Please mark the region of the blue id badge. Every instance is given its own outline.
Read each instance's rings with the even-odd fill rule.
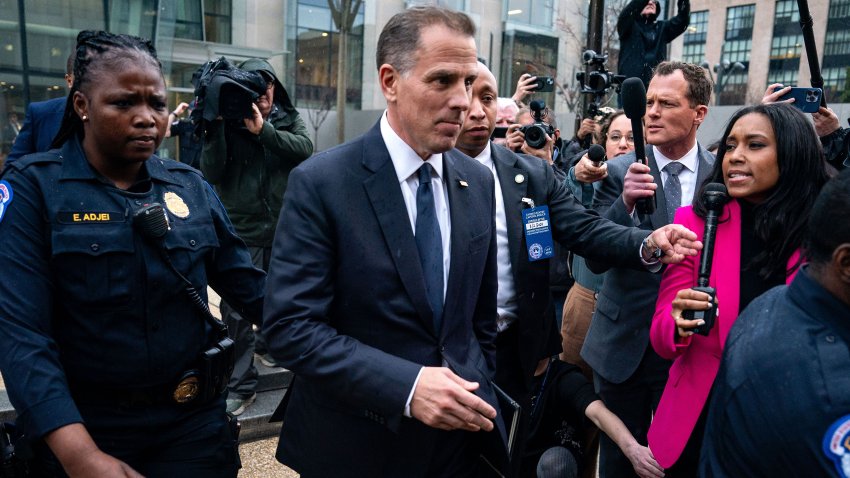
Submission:
[[[547,205],[528,208],[522,210],[523,222],[525,232],[526,244],[528,248],[528,256],[530,261],[535,261],[543,259],[548,259],[554,255],[553,242],[550,225],[549,210]]]

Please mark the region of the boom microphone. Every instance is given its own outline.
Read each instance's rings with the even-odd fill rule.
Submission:
[[[646,111],[646,91],[643,83],[641,79],[636,77],[625,79],[621,87],[621,95],[625,115],[631,120],[634,143],[636,161],[642,164],[647,164],[642,121]],[[636,204],[636,209],[639,214],[649,215],[655,212],[656,206],[656,198],[654,194],[650,197],[639,199]]]
[[[593,144],[589,147],[587,155],[589,159],[592,163],[594,167],[600,167],[606,159],[605,154],[605,149],[601,146],[597,144]]]
[[[709,286],[709,280],[711,273],[714,245],[717,229],[718,219],[724,206],[729,200],[727,189],[723,183],[708,183],[702,193],[702,198],[707,210],[707,216],[705,220],[703,243],[698,274],[697,286],[691,289],[706,293],[710,296],[711,308],[699,311],[689,310],[683,311],[683,317],[689,320],[703,319],[705,323],[692,329],[695,334],[708,335],[716,320],[717,305],[715,301],[716,295],[715,289]]]

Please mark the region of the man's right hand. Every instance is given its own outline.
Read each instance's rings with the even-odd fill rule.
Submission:
[[[524,103],[525,98],[534,92],[536,87],[536,81],[537,77],[527,73],[524,73],[519,77],[515,91],[512,98],[516,103]]]
[[[574,172],[576,179],[580,182],[586,184],[591,184],[607,177],[607,163],[603,162],[598,166],[594,166],[593,162],[589,158],[585,153],[576,165]]]
[[[649,166],[641,163],[633,162],[629,167],[624,179],[624,184],[622,196],[628,213],[632,212],[638,199],[652,197],[657,187],[650,172]]]
[[[523,126],[519,124],[513,124],[509,126],[506,134],[506,138],[505,147],[515,152],[519,151],[525,141],[524,135],[519,129]]]
[[[498,416],[494,408],[473,393],[480,385],[475,382],[468,382],[445,367],[423,367],[410,404],[410,411],[412,416],[429,426],[444,430],[460,429],[474,432],[479,430],[490,431],[494,428],[493,421]]]

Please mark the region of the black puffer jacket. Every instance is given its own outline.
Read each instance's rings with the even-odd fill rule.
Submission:
[[[666,45],[685,31],[689,24],[690,5],[689,0],[680,0],[677,15],[669,20],[656,21],[662,5],[657,0],[653,0],[656,4],[656,14],[652,16],[642,17],[641,12],[648,2],[644,0],[633,0],[624,7],[618,18],[617,29],[620,41],[620,48],[618,64],[618,74],[628,77],[639,77],[648,86],[652,73],[653,68],[666,59]]]

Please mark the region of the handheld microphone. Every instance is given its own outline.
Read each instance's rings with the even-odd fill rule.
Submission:
[[[711,272],[715,239],[717,230],[718,220],[724,206],[729,200],[727,189],[723,183],[708,183],[702,193],[702,199],[707,209],[707,216],[705,220],[703,243],[698,274],[697,286],[691,289],[706,293],[710,296],[711,307],[706,310],[684,310],[682,316],[688,320],[703,320],[705,324],[692,328],[693,332],[702,335],[708,335],[716,320],[717,311],[716,296],[716,290],[708,285]]]
[[[588,157],[594,167],[600,167],[606,159],[605,152],[604,148],[597,144],[591,144],[588,150]]]
[[[646,93],[643,81],[636,77],[626,79],[622,84],[621,89],[621,97],[623,101],[623,107],[626,117],[631,120],[634,142],[636,161],[642,164],[647,164],[642,121],[646,111]],[[638,200],[636,204],[636,209],[639,214],[648,215],[654,213],[656,208],[656,198],[653,192],[652,196]]]

